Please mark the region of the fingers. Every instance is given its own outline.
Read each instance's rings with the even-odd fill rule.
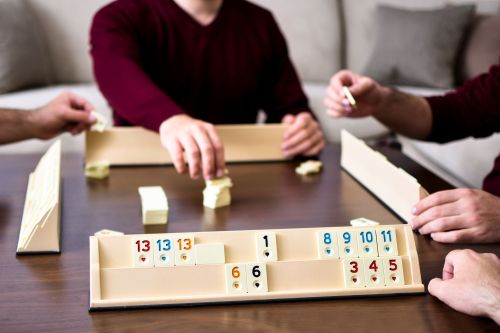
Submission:
[[[418,215],[431,208],[440,205],[452,202],[459,200],[462,194],[463,194],[460,189],[456,190],[450,190],[437,192],[431,195],[430,195],[423,199],[413,207],[412,212],[414,215]]]
[[[207,126],[207,133],[214,149],[215,155],[215,159],[216,177],[223,177],[225,174],[225,164],[224,147],[222,142],[219,136],[214,127],[210,125],[211,126]]]
[[[357,96],[361,96],[369,92],[375,88],[376,84],[374,80],[370,78],[366,77],[361,77],[357,80],[358,81],[349,86],[349,90],[355,99]]]
[[[340,92],[343,86],[351,87],[356,81],[358,76],[354,73],[348,70],[342,70],[340,71],[334,75],[330,81],[330,86],[335,90],[339,92]]]
[[[86,112],[80,111],[76,111],[68,108],[64,108],[61,112],[62,112],[62,117],[66,122],[70,122],[79,123],[86,125],[91,125],[95,122],[95,118],[90,115],[91,114]]]
[[[463,229],[443,232],[439,232],[431,233],[430,235],[432,239],[438,242],[445,243],[468,243],[475,242],[474,228],[470,229]]]
[[[201,161],[204,179],[213,179],[217,171],[216,158],[215,156],[216,154],[212,141],[209,136],[205,128],[201,126],[195,126],[193,130],[193,136],[197,144],[200,149],[201,155]]]
[[[438,278],[434,278],[429,282],[428,286],[428,290],[430,294],[440,299],[445,292],[446,288],[446,286],[444,286],[444,282],[442,279]]]
[[[199,177],[201,169],[201,156],[200,149],[197,143],[193,137],[190,133],[183,133],[179,138],[180,143],[186,153],[187,158],[188,162],[188,167],[190,176],[192,179],[196,179]]]
[[[309,113],[302,113],[296,116],[295,122],[294,122],[285,133],[284,137],[285,137],[282,147],[286,156],[293,156],[301,154],[309,155],[307,156],[318,154],[324,146],[324,137],[318,124]]]
[[[78,110],[89,112],[93,111],[95,109],[92,105],[92,104],[82,97],[79,96],[69,92],[68,91],[65,95],[69,102],[69,106],[73,109]]]
[[[458,228],[452,225],[453,222],[459,223],[463,219],[459,219],[461,218],[450,220],[450,218],[454,217],[456,218],[460,216],[462,212],[459,204],[455,200],[455,202],[448,203],[432,207],[424,211],[419,215],[413,218],[410,222],[411,225],[414,230],[419,230],[420,233],[427,231],[433,232],[434,231],[444,231]],[[433,224],[429,227],[428,224]],[[437,224],[437,220],[440,220]],[[463,223],[460,224],[463,226]]]
[[[178,173],[183,174],[187,171],[186,163],[184,157],[184,150],[181,144],[178,140],[174,138],[173,140],[168,140],[167,144],[166,142],[166,147],[169,152],[171,158],[175,168],[176,169]]]
[[[290,125],[294,123],[296,117],[294,116],[296,115],[288,114],[283,117],[282,122],[283,124],[287,124]]]

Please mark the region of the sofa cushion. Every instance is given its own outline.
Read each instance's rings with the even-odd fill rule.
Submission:
[[[30,12],[22,1],[14,0],[0,0],[0,94],[10,91],[40,85],[48,84],[50,80],[50,71],[48,65],[48,58],[43,44],[37,32],[37,27]]]
[[[341,67],[341,54],[342,50],[340,13],[337,0],[251,0],[251,1],[271,11],[278,22],[287,40],[289,46],[291,57],[302,80],[320,82],[328,82],[332,74],[338,71]]]
[[[475,3],[477,7],[478,13],[483,13],[487,14],[496,13],[500,7],[500,0],[408,0],[404,1],[398,0],[343,0],[342,2],[346,25],[346,49],[347,67],[353,71],[360,72],[366,67],[367,61],[370,56],[370,50],[373,50],[375,42],[375,31],[373,28],[375,20],[375,12],[378,5],[383,4],[408,9],[430,9],[441,8],[447,4]]]
[[[375,25],[373,28],[377,30],[376,43],[364,73],[384,84],[410,85],[443,88],[452,87],[454,83],[454,69],[459,48],[465,32],[473,17],[474,9],[473,5],[455,6],[448,6],[442,9],[426,10],[405,10],[381,5],[377,8]]]
[[[500,14],[489,16],[479,18],[473,27],[468,40],[467,43],[464,56],[464,66],[462,75],[464,79],[470,79],[480,74],[487,72],[490,66],[499,62],[500,58]]]
[[[111,2],[113,0],[89,0],[79,1],[57,0],[25,0],[36,17],[48,48],[49,55],[51,60],[54,77],[57,83],[71,83],[94,82],[89,51],[89,34],[91,22],[95,13],[104,5]]]

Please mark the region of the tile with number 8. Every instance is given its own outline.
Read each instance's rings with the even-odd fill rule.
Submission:
[[[317,245],[318,255],[319,259],[335,259],[339,258],[338,246],[337,235],[335,231],[327,230],[322,230],[317,232]]]
[[[262,293],[268,291],[267,274],[266,263],[252,263],[246,265],[247,281],[247,287],[248,293]]]
[[[175,252],[174,248],[174,244],[171,238],[165,237],[160,237],[155,240],[153,245],[154,247],[154,263],[155,267],[167,267],[174,266],[175,260],[174,254]]]
[[[351,229],[341,229],[337,231],[338,247],[338,251],[340,258],[354,258],[358,257],[358,250],[357,237],[352,227]]]
[[[405,285],[403,266],[401,257],[394,257],[392,258],[386,258],[382,259],[384,262],[384,270],[385,282],[386,286],[400,286]]]
[[[186,266],[195,265],[196,261],[195,256],[195,240],[193,234],[185,234],[179,235],[174,239],[175,256],[174,254],[175,260],[175,266]]]
[[[142,237],[138,238],[132,239],[131,245],[132,247],[133,259],[134,267],[140,267],[147,268],[154,267],[153,245],[152,238]]]
[[[256,239],[256,250],[257,260],[262,262],[273,261],[277,261],[278,259],[277,249],[276,236],[275,232],[265,232],[263,233],[256,233],[255,237]]]
[[[229,294],[243,294],[247,293],[247,277],[246,264],[237,264],[232,263],[232,264],[225,264],[226,286],[226,292]]]
[[[389,256],[393,257],[394,256],[398,256],[398,249],[396,235],[396,231],[394,227],[379,227],[376,229],[378,249],[379,256],[383,257]]]

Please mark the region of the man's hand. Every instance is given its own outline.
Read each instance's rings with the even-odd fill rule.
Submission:
[[[204,179],[210,179],[224,176],[225,169],[224,150],[223,145],[213,125],[209,123],[192,118],[187,115],[176,115],[164,121],[160,128],[161,141],[163,145],[168,151],[171,157],[177,172],[182,174],[188,171],[192,179],[197,179],[202,172]],[[184,153],[186,153],[188,167],[187,168]]]
[[[325,143],[322,131],[317,121],[313,119],[313,118],[309,112],[303,112],[296,115],[287,114],[282,120],[282,123],[290,125],[284,134],[284,140],[282,146],[283,151],[286,157],[291,157],[299,155],[310,156],[316,155],[324,148]]]
[[[447,243],[488,243],[500,241],[500,197],[495,196],[486,192],[480,190],[466,189],[455,189],[435,193],[421,200],[413,209],[414,218],[410,223],[414,230],[418,230],[422,234],[429,234],[436,241]]]
[[[328,87],[324,103],[327,109],[327,113],[331,116],[336,118],[345,116],[357,118],[373,115],[377,112],[385,94],[387,94],[387,88],[382,87],[372,79],[352,72],[347,70],[342,70],[333,76]],[[348,87],[356,102],[356,108],[353,109],[341,88]]]
[[[29,114],[29,122],[33,132],[33,137],[41,139],[50,139],[66,131],[71,133],[72,135],[76,135],[87,129],[96,122],[96,118],[90,114],[94,109],[92,105],[84,99],[71,93],[67,92],[62,94],[45,106],[35,110]]]
[[[445,303],[456,310],[470,315],[479,316],[489,316],[500,325],[500,281],[498,278],[500,275],[500,259],[494,254],[489,253],[485,254],[480,254],[471,250],[456,250],[449,253],[445,260],[442,279],[438,278],[431,280],[428,286],[429,293],[435,296]]]

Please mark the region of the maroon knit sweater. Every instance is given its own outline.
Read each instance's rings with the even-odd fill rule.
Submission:
[[[477,138],[486,137],[496,132],[500,132],[500,65],[493,65],[488,74],[483,74],[472,80],[467,81],[463,86],[455,91],[444,96],[431,97],[427,99],[429,101],[433,114],[433,126],[429,141],[446,142],[472,136]],[[500,155],[495,159],[495,164],[492,171],[488,174],[483,183],[483,189],[500,197]]]
[[[285,40],[273,17],[268,11],[243,0],[225,0],[215,20],[209,26],[202,26],[172,0],[117,0],[99,11],[94,18],[91,31],[91,52],[94,63],[94,73],[99,86],[114,111],[114,123],[121,126],[135,125],[158,131],[161,123],[171,116],[186,113],[193,117],[217,124],[255,123],[259,109],[267,112],[268,122],[280,122],[284,114],[311,111],[295,70],[290,60]]]

